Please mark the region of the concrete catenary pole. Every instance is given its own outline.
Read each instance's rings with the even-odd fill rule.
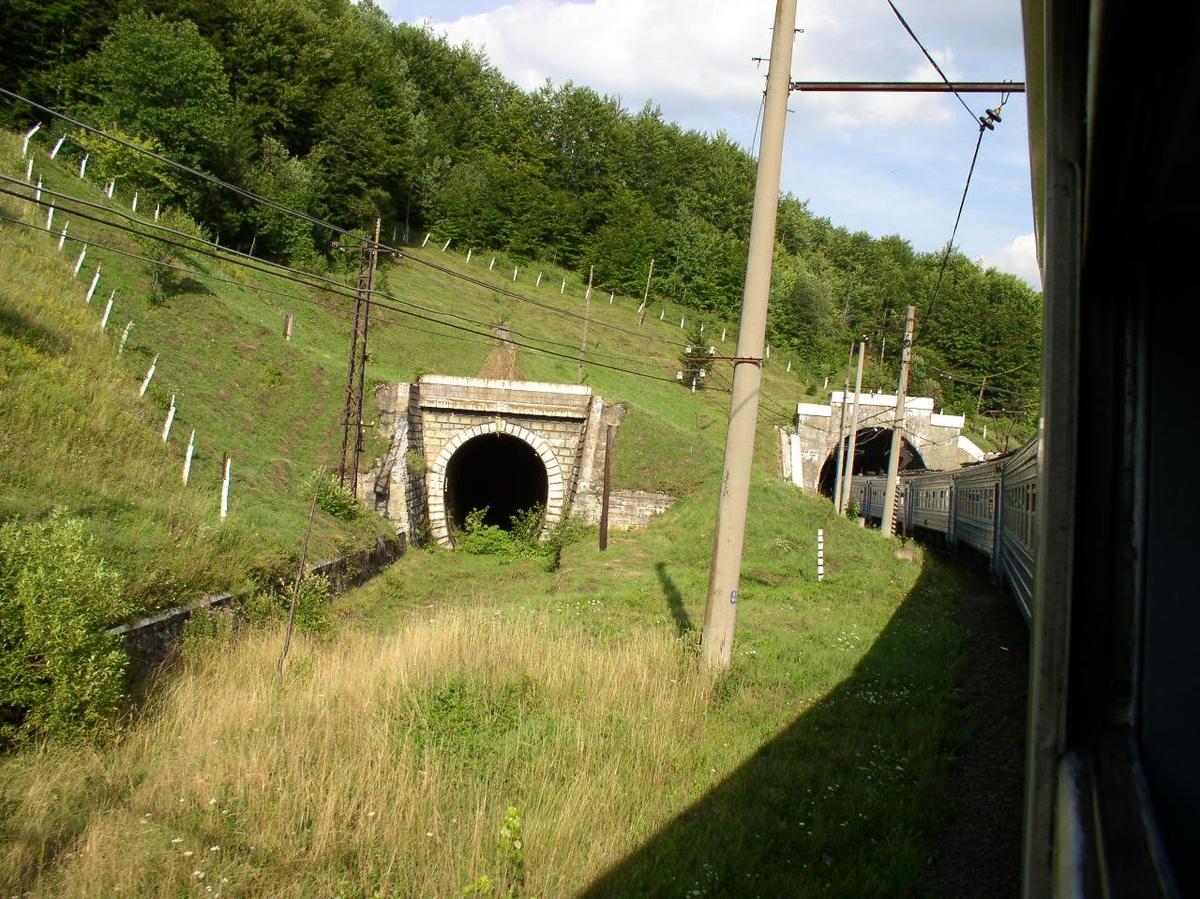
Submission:
[[[849,375],[847,371],[844,383],[839,422],[837,446],[835,482],[833,495],[835,507],[840,508],[840,501],[843,491],[843,481],[846,457],[845,435],[846,415],[846,409],[849,399]]]
[[[761,379],[768,299],[771,275],[796,14],[796,0],[777,0],[767,85],[741,318],[733,377],[731,406],[703,632],[703,661],[708,667],[727,667],[731,659]]]
[[[858,351],[858,357],[855,388],[850,425],[842,492],[838,508],[839,514],[845,514],[848,507],[854,469],[854,462],[856,447],[856,438],[858,426],[859,404],[862,382],[865,347],[865,341],[860,341]]]
[[[891,535],[894,530],[894,519],[900,457],[903,445],[905,414],[905,395],[911,362],[915,307],[910,305],[908,309],[905,329],[901,370],[897,394],[896,407],[881,524],[881,530],[886,535]]]

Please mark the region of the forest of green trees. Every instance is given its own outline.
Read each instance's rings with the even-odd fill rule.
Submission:
[[[741,299],[755,166],[748,152],[726,136],[684,131],[649,105],[633,114],[616,99],[570,83],[526,92],[506,80],[480,53],[424,30],[392,22],[377,5],[341,0],[0,0],[0,85],[161,150],[172,157],[347,228],[365,229],[379,216],[403,233],[405,226],[525,258],[543,258],[585,272],[594,264],[598,284],[640,296],[652,257],[660,297],[735,322]],[[804,200],[786,194],[781,200],[769,328],[772,343],[815,371],[841,370],[851,341],[860,335],[898,349],[906,304],[917,304],[920,330],[912,390],[935,398],[949,410],[1005,413],[1029,423],[1037,413],[1042,298],[1021,281],[951,253],[937,302],[931,302],[943,253],[918,253],[901,237],[848,232],[811,211]],[[330,233],[147,164],[143,157],[100,153],[113,176],[143,183],[163,199],[182,204],[226,243],[299,264],[315,263],[329,248]],[[0,125],[20,127],[36,118],[28,107],[0,103]]]

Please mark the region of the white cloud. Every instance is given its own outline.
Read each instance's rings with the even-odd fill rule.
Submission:
[[[1033,232],[1016,235],[1009,244],[994,252],[984,254],[980,261],[986,266],[1016,275],[1024,280],[1037,290],[1041,290],[1041,277],[1037,261],[1035,237]]]
[[[430,24],[454,43],[468,42],[485,51],[491,62],[526,89],[537,88],[547,77],[557,83],[569,80],[621,98],[634,109],[650,99],[661,106],[668,117],[705,130],[727,127],[732,114],[752,127],[766,69],[753,64],[752,57],[769,55],[774,3],[769,0],[596,0],[581,3],[556,0],[516,0],[497,9]],[[805,5],[794,55],[793,76],[807,80],[860,79],[930,79],[936,76],[884,5],[872,0],[816,0]],[[826,130],[847,137],[851,131],[869,128],[925,128],[944,125],[957,112],[948,96],[816,94],[806,96],[806,127]],[[952,77],[962,76],[949,45],[932,52]]]

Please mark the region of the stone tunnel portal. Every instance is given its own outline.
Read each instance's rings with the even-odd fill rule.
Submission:
[[[889,428],[872,427],[861,429],[857,432],[852,474],[887,474],[893,430]],[[823,495],[832,496],[836,478],[837,448],[828,456],[822,467],[817,488]],[[906,437],[902,441],[900,470],[923,470],[926,465],[920,454]],[[842,441],[848,446],[849,436]]]
[[[517,437],[502,433],[488,433],[468,439],[453,454],[446,465],[445,496],[446,516],[453,529],[461,529],[469,512],[486,506],[485,524],[510,529],[512,516],[537,504],[546,509],[549,483],[546,466],[536,450],[527,442]]]

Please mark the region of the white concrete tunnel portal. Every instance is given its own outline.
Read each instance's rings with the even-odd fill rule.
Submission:
[[[563,505],[562,474],[558,461],[548,444],[535,433],[511,423],[495,422],[463,430],[445,446],[431,470],[431,526],[435,536],[443,543],[453,542],[453,532],[463,527],[467,514],[476,509],[488,508],[483,523],[509,530],[513,515],[537,505],[544,509],[543,525],[548,528],[561,519]]]

